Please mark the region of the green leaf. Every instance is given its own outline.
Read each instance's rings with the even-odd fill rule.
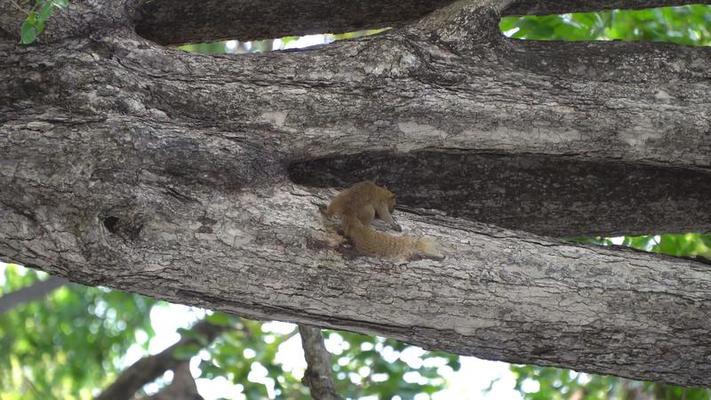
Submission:
[[[225,376],[226,374],[223,368],[216,365],[211,361],[206,360],[202,360],[198,368],[201,370],[201,377],[205,378],[212,379],[219,376]]]
[[[46,21],[52,14],[53,12],[53,3],[51,2],[45,2],[40,9],[38,13],[38,20],[42,22]]]
[[[186,344],[188,345],[183,345],[176,347],[172,353],[173,357],[180,360],[188,360],[192,358],[202,347],[196,344]]]
[[[233,323],[231,317],[226,314],[218,312],[216,312],[211,315],[207,316],[206,318],[211,324],[219,326],[229,326]]]
[[[21,27],[21,43],[26,45],[32,43],[36,40],[38,33],[36,28],[33,24],[29,22],[29,19],[24,21]]]
[[[1,393],[24,393],[24,381],[16,381],[11,377],[19,373],[31,374],[34,395],[26,394],[16,398],[80,399],[88,396],[75,397],[77,393],[108,385],[117,374],[119,365],[113,362],[119,357],[124,355],[135,339],[135,330],[150,332],[150,304],[156,304],[154,300],[120,292],[110,292],[106,289],[91,288],[78,285],[67,285],[53,292],[41,301],[26,303],[0,316],[0,371]],[[13,291],[31,284],[46,275],[14,265],[5,267],[4,284],[0,284],[0,292]]]
[[[29,44],[35,42],[37,39],[38,35],[44,31],[46,21],[52,16],[55,7],[60,8],[67,8],[69,1],[67,0],[37,0],[35,5],[32,10],[28,13],[27,17],[21,27],[21,44]]]
[[[30,11],[27,16],[26,20],[29,24],[34,25],[36,24],[37,16],[37,15],[34,11]]]
[[[704,235],[700,235],[700,239],[704,245],[711,248],[711,235],[707,234],[702,234]]]

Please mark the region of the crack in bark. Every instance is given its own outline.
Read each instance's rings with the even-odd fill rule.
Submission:
[[[696,210],[705,215],[711,214],[707,199],[711,197],[711,171],[687,169],[673,169],[604,160],[581,160],[575,157],[545,156],[533,154],[509,155],[487,154],[478,152],[415,151],[403,154],[381,152],[363,153],[292,163],[289,167],[290,179],[296,183],[317,187],[347,187],[359,181],[374,178],[398,194],[398,202],[410,208],[435,209],[450,215],[509,228],[557,236],[638,234],[642,233],[711,230],[711,222],[688,210]],[[615,226],[624,226],[625,231],[616,230]],[[447,166],[457,166],[450,171]]]

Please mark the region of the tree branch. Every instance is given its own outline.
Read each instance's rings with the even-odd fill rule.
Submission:
[[[68,280],[60,277],[51,276],[47,279],[35,282],[28,286],[13,292],[4,295],[0,297],[0,314],[4,313],[22,304],[42,298],[58,288],[68,283]]]
[[[196,2],[189,0],[155,0],[144,4],[137,21],[137,31],[146,38],[164,45],[212,41],[222,39],[254,40],[276,38],[291,35],[300,35],[320,33],[338,33],[385,27],[401,27],[438,9],[448,6],[453,0],[421,0],[415,1],[381,0],[376,1],[360,0],[345,1],[333,0],[311,0],[295,2],[288,0],[215,0]],[[708,5],[708,0],[652,0],[648,1],[630,0],[577,0],[564,2],[540,0],[520,0],[502,12],[506,15],[567,13],[577,11],[590,11],[617,8],[645,8],[699,3]]]
[[[534,227],[541,220],[541,232],[557,235],[599,231],[702,229],[711,228],[711,135],[710,49],[645,43],[548,43],[493,40],[470,45],[413,28],[304,51],[233,57],[206,57],[163,48],[134,35],[132,30],[117,23],[90,36],[30,48],[0,43],[0,71],[11,79],[0,80],[0,256],[80,281],[260,318],[284,320],[383,335],[430,348],[494,359],[550,365],[688,385],[710,385],[711,273],[705,264],[616,249],[579,246],[421,210],[435,208],[478,220],[493,218],[510,227]],[[317,211],[335,192],[299,185],[314,182],[331,186],[375,171],[385,180],[414,212],[397,216],[409,234],[430,236],[444,247],[446,261],[418,260],[402,265],[356,254]],[[440,20],[444,27],[467,22],[465,11]],[[632,215],[614,199],[618,194],[644,212]],[[503,199],[511,208],[497,208]]]
[[[493,47],[495,43],[502,42],[504,38],[498,26],[502,11],[510,6],[514,0],[461,0],[433,12],[419,21],[408,29],[424,37],[435,37],[437,43],[459,54],[465,53],[475,54],[485,47]]]
[[[208,199],[191,192],[192,201],[162,199],[152,205],[166,207],[156,213],[143,208],[146,218],[138,236],[124,238],[108,232],[98,241],[83,243],[80,253],[91,257],[82,262],[59,236],[53,236],[65,250],[42,255],[64,254],[50,265],[38,257],[32,260],[43,262],[42,268],[84,281],[251,317],[314,324],[395,338],[427,348],[497,360],[563,366],[578,370],[689,385],[708,385],[711,365],[705,359],[711,352],[711,321],[706,317],[711,311],[711,270],[705,264],[625,250],[571,245],[520,232],[509,231],[444,217],[419,218],[401,213],[397,220],[411,235],[424,234],[439,242],[447,258],[442,263],[424,259],[399,266],[378,258],[360,257],[347,247],[329,245],[339,236],[320,218],[317,195],[292,186],[271,186],[268,190]],[[86,238],[100,237],[93,227],[85,232]],[[227,211],[204,215],[209,200],[210,209]],[[178,223],[167,213],[169,209],[181,216]],[[17,219],[2,219],[12,226]],[[29,260],[29,252],[17,256]]]
[[[174,357],[174,352],[178,347],[202,343],[195,337],[202,337],[208,344],[230,327],[214,325],[203,319],[190,329],[191,334],[182,336],[180,340],[160,353],[145,357],[125,369],[114,382],[95,398],[95,400],[129,400],[141,388],[146,384],[151,382],[163,374],[166,370],[178,368],[185,361]],[[184,388],[183,383],[179,384],[176,381],[176,387]],[[178,378],[177,370],[174,380]]]
[[[299,332],[301,337],[305,358],[308,366],[305,373],[303,380],[310,389],[311,397],[317,400],[337,400],[342,398],[336,392],[334,383],[332,377],[332,363],[330,353],[326,350],[320,328],[301,324],[299,327]]]
[[[366,29],[403,26],[451,4],[454,0],[420,0],[412,2],[393,0],[357,0],[345,2],[337,0],[311,0],[295,2],[288,0],[212,0],[197,2],[189,0],[155,0],[147,2],[136,0],[90,2],[73,0],[68,10],[60,12],[48,21],[46,32],[39,39],[43,42],[53,42],[67,37],[85,35],[98,29],[108,29],[128,25],[130,21],[136,20],[136,30],[145,38],[164,45],[171,45],[231,39],[246,40],[279,38],[285,36],[324,33],[340,33]],[[561,2],[545,0],[518,0],[510,7],[501,10],[503,15],[517,15],[534,14],[541,15],[602,10],[619,8],[630,9],[692,4],[709,4],[709,0],[577,0]],[[0,34],[4,31],[19,41],[19,27],[25,15],[21,10],[17,10],[10,1],[0,2]]]
[[[108,182],[126,158],[137,164],[118,179],[132,192],[141,171],[148,170],[164,179],[233,190],[282,180],[285,164],[296,183],[333,187],[353,183],[354,179],[378,177],[406,198],[401,204],[414,208],[433,208],[474,220],[556,236],[607,235],[711,230],[710,210],[711,118],[706,111],[710,107],[711,49],[642,43],[551,43],[508,41],[494,45],[484,45],[470,56],[455,56],[445,48],[397,31],[371,39],[341,43],[318,50],[239,57],[206,57],[167,51],[146,42],[115,39],[75,43],[78,53],[59,52],[49,59],[44,51],[18,50],[25,62],[18,61],[13,47],[5,46],[2,68],[17,79],[0,81],[0,117],[16,121],[0,127],[2,134],[49,131],[37,144],[0,142],[8,157],[7,182],[12,182],[10,171],[19,166],[66,163],[64,152],[48,152],[48,160],[30,161],[32,153],[63,148],[65,141],[77,146],[71,150],[87,171]],[[78,123],[114,144],[95,156],[96,147],[71,132]],[[133,143],[169,143],[167,150],[136,148]],[[125,125],[125,142],[114,140],[113,125]],[[87,113],[83,120],[63,108],[74,103]],[[19,201],[7,192],[5,204],[12,208]],[[318,69],[294,69],[294,65],[316,65]],[[111,213],[106,203],[94,212]],[[96,85],[110,88],[96,95]],[[59,67],[43,71],[46,62]],[[316,106],[319,114],[305,119]],[[259,132],[259,141],[249,132]],[[33,110],[17,107],[35,105]]]
[[[199,395],[195,381],[191,373],[190,374],[189,362],[183,361],[173,368],[174,374],[172,383],[158,393],[148,398],[150,400],[202,400],[202,397]]]
[[[575,12],[588,12],[601,10],[620,9],[639,9],[661,7],[689,5],[690,4],[711,4],[708,0],[646,0],[642,1],[638,0],[570,0],[562,2],[546,0],[518,0],[511,7],[504,11],[503,15],[519,15],[532,14],[537,15],[560,14]]]

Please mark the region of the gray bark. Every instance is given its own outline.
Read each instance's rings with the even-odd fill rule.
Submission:
[[[495,24],[506,3],[464,2],[451,5],[404,27],[375,37],[303,51],[233,57],[192,55],[161,47],[136,35],[128,24],[136,16],[132,3],[87,1],[57,17],[78,24],[81,7],[98,7],[84,19],[87,26],[50,30],[45,44],[26,48],[0,41],[0,98],[0,256],[89,284],[102,285],[258,318],[283,320],[385,335],[422,346],[491,359],[549,365],[687,385],[711,385],[711,268],[699,263],[617,249],[577,246],[523,232],[476,223],[472,220],[554,236],[699,230],[710,229],[711,161],[711,49],[644,43],[531,43],[502,39]],[[362,256],[338,242],[335,228],[317,211],[335,192],[322,187],[348,184],[367,176],[386,183],[410,212],[397,211],[399,221],[410,234],[425,234],[440,242],[447,257],[444,261],[422,260],[401,264]]]
[[[317,327],[302,324],[298,326],[307,367],[302,381],[309,387],[311,396],[314,400],[338,400],[343,398],[337,394],[333,380],[331,354],[326,350],[321,330]]]

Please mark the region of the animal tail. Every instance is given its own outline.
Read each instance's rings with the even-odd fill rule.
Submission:
[[[396,236],[377,231],[369,226],[365,226],[356,217],[348,217],[343,222],[346,235],[358,250],[366,254],[386,257],[407,259],[415,255],[427,256],[440,259],[444,258],[440,252],[436,242],[425,238],[416,238],[405,236]]]

